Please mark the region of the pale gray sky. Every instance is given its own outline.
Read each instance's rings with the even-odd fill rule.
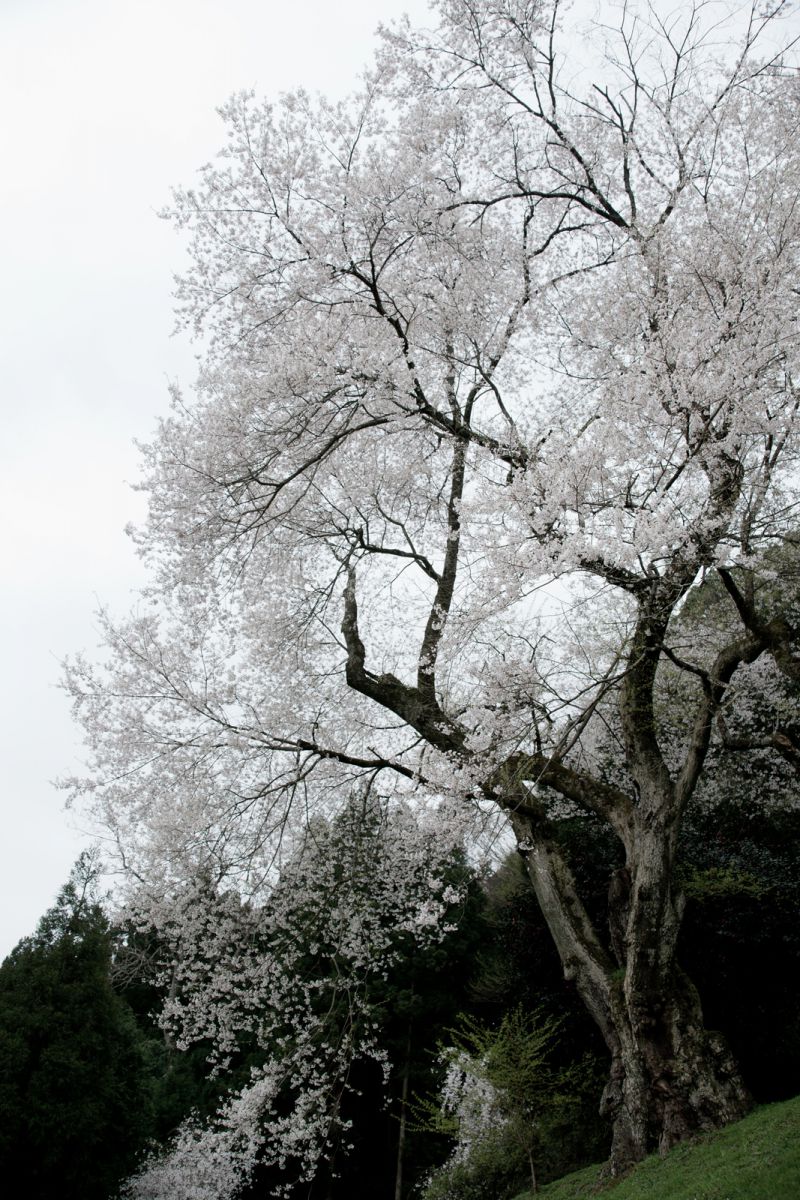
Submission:
[[[29,931],[52,901],[87,837],[74,830],[79,818],[66,815],[51,780],[78,767],[81,748],[63,694],[56,688],[63,656],[98,643],[92,616],[99,602],[126,611],[142,573],[122,529],[142,515],[143,501],[127,484],[138,476],[133,438],[147,439],[165,405],[168,378],[190,384],[194,374],[193,348],[172,337],[172,276],[184,263],[181,239],[154,214],[169,200],[172,185],[192,183],[196,169],[220,150],[224,130],[214,108],[243,87],[268,95],[298,86],[335,95],[349,91],[372,52],[375,26],[407,11],[417,23],[426,20],[428,0],[301,0],[0,0],[0,612],[0,958]],[[572,16],[598,11],[609,21],[620,6],[612,0],[575,0]]]
[[[56,688],[62,656],[98,643],[92,616],[100,600],[124,611],[142,575],[122,528],[142,512],[142,499],[127,486],[138,474],[133,438],[146,438],[166,404],[167,378],[190,382],[194,373],[193,349],[170,335],[172,276],[183,263],[181,239],[154,215],[169,199],[171,185],[191,183],[196,169],[222,145],[222,126],[214,110],[234,91],[251,86],[264,95],[298,86],[333,94],[347,92],[371,54],[375,25],[407,10],[419,22],[427,16],[426,0],[307,0],[293,4],[257,0],[0,0],[0,546],[0,760],[2,767],[0,842],[0,958],[36,926],[86,841],[50,781],[80,763],[80,745],[63,696]]]

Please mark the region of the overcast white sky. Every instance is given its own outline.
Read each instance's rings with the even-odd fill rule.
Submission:
[[[405,11],[421,22],[427,14],[426,0],[305,0],[295,4],[267,0],[0,0],[0,571],[0,763],[2,767],[2,811],[0,825],[0,958],[37,925],[86,841],[50,781],[76,768],[82,751],[64,697],[57,687],[63,655],[98,644],[92,616],[99,601],[126,610],[142,574],[122,529],[142,512],[142,499],[127,486],[138,474],[133,438],[146,439],[166,406],[166,379],[194,377],[193,349],[170,335],[172,276],[183,264],[181,239],[154,213],[169,200],[171,185],[188,183],[222,145],[222,125],[214,111],[232,92],[249,86],[268,94],[298,86],[337,95],[349,90],[372,51],[374,27]]]
[[[298,86],[335,95],[349,91],[372,52],[375,26],[406,11],[419,23],[427,18],[427,0],[305,0],[294,4],[270,0],[0,0],[0,597],[0,761],[2,772],[0,827],[0,957],[33,928],[66,878],[86,837],[75,830],[79,817],[65,814],[51,780],[78,767],[81,748],[58,683],[63,656],[98,644],[92,616],[100,601],[125,611],[143,577],[122,529],[142,515],[143,499],[128,487],[138,474],[133,438],[147,439],[165,405],[168,378],[190,384],[195,372],[192,346],[172,336],[172,275],[184,265],[182,240],[154,214],[222,146],[223,130],[214,108],[243,87],[268,95]],[[595,10],[595,0],[576,0],[572,17]],[[609,16],[613,0],[596,5]]]

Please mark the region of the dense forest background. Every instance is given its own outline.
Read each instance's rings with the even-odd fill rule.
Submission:
[[[529,1183],[528,1149],[534,1148],[539,1182],[607,1155],[608,1130],[596,1113],[606,1064],[602,1043],[571,984],[566,980],[516,852],[481,877],[462,860],[450,868],[469,882],[444,938],[421,953],[410,937],[379,986],[371,984],[368,1002],[385,1060],[355,1059],[341,1101],[342,1135],[312,1182],[292,1186],[292,1165],[256,1173],[244,1197],[267,1196],[283,1185],[291,1197],[336,1200],[358,1194],[379,1198],[513,1196]],[[210,1118],[228,1091],[242,1084],[260,1048],[240,1044],[224,1071],[211,1070],[202,1044],[181,1050],[157,1022],[165,989],[156,983],[159,949],[142,930],[111,924],[96,891],[96,862],[86,855],[32,936],[23,940],[0,967],[0,1164],[5,1178],[25,1179],[30,1200],[106,1200],[154,1145],[165,1144],[190,1112]],[[709,1026],[725,1033],[757,1102],[787,1098],[800,1089],[800,1032],[795,983],[800,968],[799,885],[800,813],[790,808],[770,813],[751,795],[733,790],[722,802],[694,813],[682,833],[681,876],[688,898],[680,960],[698,986]],[[450,1049],[496,1051],[500,1034],[516,1063],[523,1061],[531,1036],[544,1027],[548,1089],[542,1082],[542,1055],[535,1062],[533,1094],[523,1072],[505,1080],[505,1121],[497,1121],[493,1135],[465,1139],[456,1117],[443,1111],[441,1091]],[[562,843],[594,914],[601,921],[616,849],[598,825],[583,817],[561,823]],[[515,1111],[534,1138],[528,1147],[516,1136]],[[346,1013],[330,1012],[330,1027],[342,1034]],[[314,940],[314,915],[305,913],[309,954]],[[297,1099],[288,1085],[283,1098],[288,1107]]]

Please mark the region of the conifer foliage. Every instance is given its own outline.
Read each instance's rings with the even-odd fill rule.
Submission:
[[[105,1200],[131,1167],[149,1131],[150,1077],[145,1042],[127,1005],[113,991],[110,978],[112,946],[107,917],[91,892],[92,860],[83,855],[54,905],[43,917],[34,935],[21,941],[0,967],[0,1170],[9,1192],[40,1200]]]

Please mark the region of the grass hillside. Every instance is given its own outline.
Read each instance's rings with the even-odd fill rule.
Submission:
[[[613,1200],[797,1200],[800,1195],[800,1100],[799,1096],[790,1101],[763,1106],[743,1120],[716,1133],[677,1147],[663,1158],[655,1156],[644,1161],[625,1179],[603,1187],[600,1183],[600,1166],[594,1166],[564,1177],[544,1187],[539,1194],[546,1200],[581,1200],[598,1195]],[[517,1200],[530,1200],[530,1194],[525,1193]]]

